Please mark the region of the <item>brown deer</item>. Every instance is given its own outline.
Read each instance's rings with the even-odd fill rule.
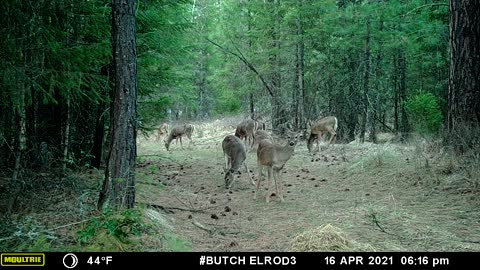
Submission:
[[[257,122],[251,119],[246,119],[239,124],[238,124],[235,132],[235,136],[241,139],[245,139],[245,145],[248,153],[248,147],[247,140],[253,147],[253,134],[256,129],[257,125]]]
[[[165,146],[168,152],[171,143],[173,139],[175,139],[177,144],[179,139],[181,144],[182,150],[183,148],[182,137],[185,135],[190,139],[191,144],[193,141],[191,137],[194,130],[194,126],[190,124],[183,124],[185,125],[180,125],[176,126],[171,130],[169,135],[167,139],[165,141]]]
[[[246,158],[247,156],[245,147],[241,140],[237,137],[233,135],[227,135],[222,142],[222,147],[225,159],[225,165],[224,169],[225,177],[225,186],[228,190],[232,186],[235,179],[235,174],[240,174],[239,170],[243,163],[253,185],[255,186],[255,182],[251,177],[248,170],[246,163]]]
[[[265,139],[267,139],[273,142],[274,142],[273,138],[269,133],[264,130],[259,129],[254,133],[253,138],[254,140],[253,144],[254,146],[258,144],[259,144],[259,142]]]
[[[158,127],[157,132],[157,136],[156,141],[158,141],[168,133],[168,125],[167,123],[163,123]]]
[[[259,191],[260,185],[262,178],[262,171],[263,167],[267,167],[268,178],[267,179],[267,190],[266,202],[268,203],[273,192],[271,190],[271,182],[272,174],[275,182],[276,194],[283,203],[284,200],[282,192],[281,171],[284,167],[286,163],[292,156],[296,145],[300,136],[296,134],[289,134],[287,137],[287,144],[282,146],[274,143],[268,139],[260,140],[257,152],[257,163],[259,166],[259,171],[258,180],[255,193],[255,199],[257,199],[257,195]]]
[[[337,134],[336,133],[338,126],[338,121],[336,117],[332,116],[328,116],[317,120],[312,123],[310,129],[311,129],[309,138],[307,144],[308,151],[311,152],[314,141],[318,142],[317,143],[317,148],[319,151],[319,141],[324,133],[328,132],[331,136],[328,144],[335,143]]]

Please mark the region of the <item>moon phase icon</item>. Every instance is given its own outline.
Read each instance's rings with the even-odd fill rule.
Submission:
[[[79,260],[78,260],[77,256],[72,253],[67,253],[63,258],[63,263],[66,268],[71,269],[77,266]]]

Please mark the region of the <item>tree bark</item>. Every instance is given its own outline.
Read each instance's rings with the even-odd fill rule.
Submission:
[[[480,1],[470,1],[450,0],[450,64],[449,77],[448,100],[447,126],[450,133],[460,133],[465,129],[475,129],[469,135],[472,136],[477,133],[474,131],[480,127],[480,24]],[[464,142],[472,141],[473,138],[464,138]],[[466,133],[461,136],[468,136]]]
[[[111,138],[103,187],[99,197],[98,206],[100,211],[108,201],[108,206],[116,209],[134,207],[135,201],[135,172],[136,150],[137,82],[136,45],[135,35],[136,31],[135,26],[135,0],[113,0],[112,11],[112,44],[115,75],[114,101],[110,132]]]

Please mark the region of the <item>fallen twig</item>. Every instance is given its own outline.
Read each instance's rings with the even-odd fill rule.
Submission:
[[[199,212],[203,213],[205,211],[201,209],[186,208],[176,207],[169,207],[152,203],[143,203],[145,204],[152,207],[158,208],[168,213],[172,213],[174,212],[171,210],[176,210],[194,212]]]

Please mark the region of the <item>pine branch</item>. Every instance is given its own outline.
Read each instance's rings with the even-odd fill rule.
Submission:
[[[413,9],[401,16],[404,17],[405,17],[409,15],[414,12],[418,11],[420,9],[428,7],[437,6],[448,6],[448,4],[446,3],[434,3],[430,4],[426,4]]]
[[[234,45],[238,53],[229,50],[220,45],[213,41],[207,38],[205,39],[223,51],[232,55],[240,59],[250,70],[254,72],[261,81],[264,86],[267,90],[270,95],[270,96],[274,97],[273,91],[272,90],[270,86],[266,81],[264,78],[253,65],[246,58],[236,46]]]

